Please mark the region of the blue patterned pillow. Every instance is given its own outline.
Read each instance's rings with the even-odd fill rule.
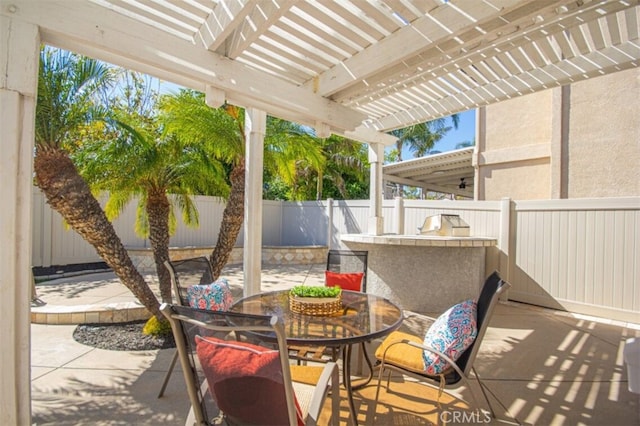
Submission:
[[[230,309],[233,303],[233,298],[229,287],[228,282],[225,278],[220,278],[213,283],[206,285],[192,285],[187,288],[187,297],[190,308],[204,309],[216,311],[226,311]]]
[[[462,354],[473,342],[477,334],[477,305],[474,300],[470,299],[453,306],[437,318],[425,335],[424,345],[432,348],[446,355],[453,360],[456,361]],[[444,360],[441,356],[425,350],[423,353],[425,372],[431,375],[437,375],[449,368],[449,363]]]

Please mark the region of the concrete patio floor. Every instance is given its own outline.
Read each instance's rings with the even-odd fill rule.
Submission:
[[[498,424],[573,425],[640,425],[640,396],[629,392],[623,354],[625,339],[640,336],[640,325],[582,316],[510,302],[500,302],[481,347],[476,364],[478,372],[493,394],[492,402],[500,418],[489,423]],[[158,399],[157,394],[173,354],[174,349],[147,351],[109,351],[86,346],[73,340],[75,325],[31,324],[32,418],[33,425],[148,425],[152,424],[183,425],[189,406],[179,366],[175,369],[163,398]],[[376,380],[354,394],[360,424],[393,425],[487,423],[486,418],[476,409],[468,389],[462,388],[442,397],[440,407],[425,399],[435,399],[437,391],[399,376],[393,376],[390,393],[383,390],[377,412],[372,411]],[[37,285],[38,296],[46,305],[32,309],[42,312],[60,312],[78,306],[133,302],[133,296],[110,272],[58,279]],[[324,265],[270,266],[263,269],[263,291],[287,288],[297,284],[322,284]],[[428,316],[407,312],[402,330],[423,334],[429,323]],[[236,298],[241,296],[242,270],[237,265],[225,269],[223,276],[228,277]],[[340,415],[340,424],[349,424],[347,407],[344,400]],[[146,280],[153,282],[156,277],[149,275]],[[368,346],[373,352],[377,341]],[[480,399],[480,408],[486,408]]]

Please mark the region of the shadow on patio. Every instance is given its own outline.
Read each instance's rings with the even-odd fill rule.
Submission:
[[[627,374],[622,355],[625,339],[640,336],[640,325],[577,316],[516,303],[507,302],[498,304],[476,361],[477,371],[494,395],[490,397],[498,415],[497,425],[516,422],[541,425],[640,425],[639,398],[627,390]],[[32,329],[32,401],[33,423],[38,425],[51,424],[183,424],[189,406],[179,366],[174,371],[163,399],[156,397],[174,350],[130,352],[107,351],[81,345],[71,338],[75,326],[33,324]],[[390,393],[382,389],[377,413],[373,413],[376,379],[354,394],[360,424],[394,425],[414,425],[452,423],[486,423],[487,419],[474,403],[468,390],[442,395],[440,408],[434,402],[438,391],[394,374]],[[263,271],[266,290],[321,278],[313,267],[305,270]],[[424,316],[408,312],[402,330],[423,334],[430,321]],[[238,269],[228,273],[236,294],[240,294],[239,282],[242,272]],[[343,398],[340,416],[341,424],[348,424],[347,401]],[[480,400],[479,405],[483,403],[479,389],[474,389]],[[373,342],[368,349],[373,352],[377,342]],[[327,423],[325,411],[321,424]]]

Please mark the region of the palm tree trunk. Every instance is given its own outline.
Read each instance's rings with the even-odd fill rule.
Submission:
[[[164,265],[165,261],[170,260],[169,251],[170,234],[169,233],[169,224],[170,204],[168,199],[164,190],[149,191],[146,205],[149,224],[149,238],[154,258],[159,284],[160,293],[162,301],[168,303],[172,303],[172,294],[170,274]]]
[[[320,169],[318,172],[316,190],[316,200],[319,201],[322,199],[323,187],[323,173]]]
[[[230,194],[224,211],[220,230],[216,245],[210,257],[214,280],[218,278],[222,270],[226,264],[236,241],[244,220],[245,167],[245,159],[243,156],[234,167],[230,174],[231,188]]]
[[[47,149],[39,146],[36,152],[34,163],[36,182],[45,195],[48,202],[78,234],[95,248],[98,254],[115,273],[122,282],[150,312],[159,319],[164,318],[159,310],[159,304],[156,297],[135,267],[122,243],[98,202],[92,194],[87,184],[79,174],[74,164],[65,152],[57,149]]]

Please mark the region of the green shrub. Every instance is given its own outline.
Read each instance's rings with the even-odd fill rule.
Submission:
[[[169,321],[165,319],[160,321],[153,315],[146,323],[143,329],[143,334],[147,335],[156,336],[166,336],[172,333],[171,327]]]

